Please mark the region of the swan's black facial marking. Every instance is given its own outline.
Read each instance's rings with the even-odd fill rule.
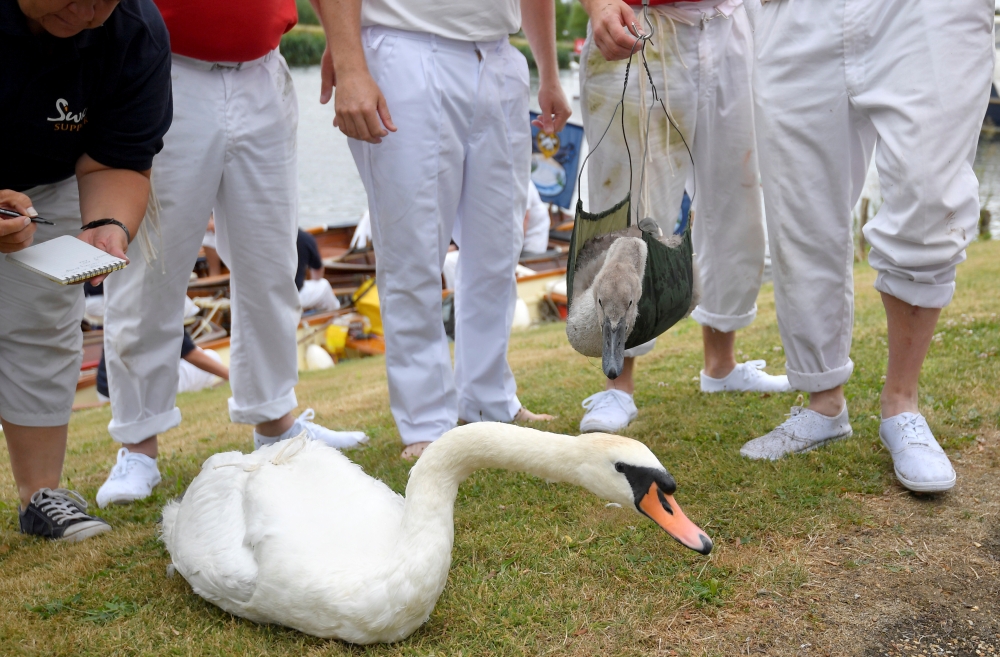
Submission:
[[[636,508],[641,512],[640,503],[649,491],[651,485],[656,482],[658,491],[658,497],[665,510],[672,515],[674,511],[669,505],[664,496],[674,494],[676,490],[676,483],[672,476],[665,470],[632,465],[621,462],[615,463],[615,469],[625,475],[632,489]]]
[[[620,462],[615,464],[615,469],[625,475],[633,492],[635,506],[638,512],[655,522],[670,535],[683,545],[704,555],[709,554],[713,546],[711,539],[688,519],[673,497],[677,487],[673,477],[663,469],[635,466]]]

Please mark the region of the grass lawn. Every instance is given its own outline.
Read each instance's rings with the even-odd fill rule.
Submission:
[[[251,429],[228,423],[226,388],[178,397],[184,424],[160,438],[163,481],[149,500],[103,512],[116,530],[76,546],[42,542],[17,533],[16,497],[5,446],[0,446],[0,653],[34,655],[402,655],[671,654],[992,655],[1000,652],[1000,396],[1000,241],[973,244],[959,274],[957,298],[944,312],[922,378],[921,403],[932,427],[956,464],[960,480],[952,494],[916,498],[899,488],[878,437],[878,397],[886,360],[885,319],[868,265],[856,266],[857,300],[853,354],[857,366],[847,390],[855,436],[847,441],[775,464],[744,461],[738,447],[781,422],[797,395],[700,395],[700,328],[688,319],[670,331],[637,367],[638,418],[626,433],[650,446],[679,482],[677,501],[716,541],[710,559],[684,549],[650,522],[626,509],[610,509],[587,491],[507,472],[480,471],[459,489],[452,573],[430,621],[404,643],[358,648],[236,618],[199,599],[181,577],[166,578],[169,557],[156,536],[163,503],[183,492],[208,456],[221,450],[252,449]],[[319,423],[367,430],[372,446],[350,456],[397,491],[403,491],[409,466],[397,457],[401,447],[388,407],[383,361],[373,357],[302,376],[297,392],[302,407],[315,407]],[[515,334],[509,355],[526,407],[558,415],[550,430],[575,434],[582,412],[580,401],[603,386],[599,363],[579,356],[569,347],[560,323]],[[75,413],[71,422],[64,482],[92,501],[116,454],[106,429],[111,413],[105,408]],[[741,358],[767,358],[771,372],[782,371],[784,358],[774,316],[773,293],[768,285],[760,295],[758,320],[737,337]]]

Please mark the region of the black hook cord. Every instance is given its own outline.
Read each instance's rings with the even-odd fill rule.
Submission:
[[[614,121],[615,115],[620,107],[622,112],[620,119],[623,140],[628,156],[630,177],[629,192],[632,188],[633,178],[633,169],[630,150],[624,124],[625,100],[631,65],[631,60],[635,53],[638,45],[643,44],[638,50],[642,64],[650,84],[653,102],[660,105],[668,121],[669,126],[678,132],[694,169],[694,160],[692,151],[682,131],[667,109],[654,84],[645,54],[645,46],[647,41],[651,41],[652,27],[647,14],[644,10],[643,16],[648,27],[649,34],[645,35],[637,34],[626,66],[622,93],[607,126],[598,140],[590,150],[581,164],[578,174],[577,189],[579,194],[581,187],[583,169],[590,156],[595,152],[603,140]],[[690,198],[692,205],[696,194],[696,177],[692,171],[693,190]],[[645,165],[645,157],[643,163],[643,172]],[[648,125],[647,127],[647,141],[648,139]]]

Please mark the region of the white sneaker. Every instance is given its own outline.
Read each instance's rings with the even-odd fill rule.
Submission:
[[[943,492],[952,488],[956,481],[956,474],[946,454],[934,437],[924,417],[918,413],[905,412],[881,421],[879,434],[882,442],[891,455],[894,465],[895,474],[900,483],[908,489],[917,492]]]
[[[730,391],[775,392],[785,392],[791,389],[788,379],[786,375],[770,375],[762,371],[767,362],[763,360],[753,360],[738,364],[731,373],[724,378],[718,379],[707,376],[703,369],[700,374],[702,392],[710,393]]]
[[[793,405],[788,419],[769,433],[745,443],[740,451],[741,456],[751,459],[760,459],[777,460],[789,454],[807,452],[829,443],[850,437],[853,433],[849,422],[846,404],[839,416],[831,418],[806,408]]]
[[[309,408],[302,413],[290,429],[280,436],[274,437],[265,437],[254,431],[254,443],[255,449],[289,438],[297,436],[304,432],[313,440],[319,440],[336,449],[348,449],[360,446],[367,443],[369,438],[365,433],[357,431],[336,431],[328,429],[311,421],[315,416],[314,410]]]
[[[156,460],[143,454],[129,452],[127,448],[123,447],[119,450],[116,464],[112,469],[107,480],[100,488],[97,494],[96,499],[99,508],[105,508],[110,504],[126,504],[148,497],[161,479]]]
[[[624,429],[636,418],[638,413],[632,395],[618,390],[606,390],[590,396],[582,402],[583,408],[588,409],[580,424],[581,433],[594,432],[600,432],[615,433]]]

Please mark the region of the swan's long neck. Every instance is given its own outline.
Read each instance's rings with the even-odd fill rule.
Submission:
[[[397,555],[399,559],[396,571],[398,592],[417,606],[426,601],[432,607],[445,584],[450,566],[454,531],[453,510],[459,484],[475,470],[483,468],[497,468],[525,472],[551,480],[583,483],[579,470],[584,461],[581,447],[577,439],[568,436],[539,432],[515,426],[490,423],[474,423],[449,432],[428,448],[411,472],[406,491],[405,506]],[[438,583],[432,589],[427,584],[430,580]],[[419,601],[426,595],[434,596],[429,600]],[[419,599],[407,596],[407,591]]]

